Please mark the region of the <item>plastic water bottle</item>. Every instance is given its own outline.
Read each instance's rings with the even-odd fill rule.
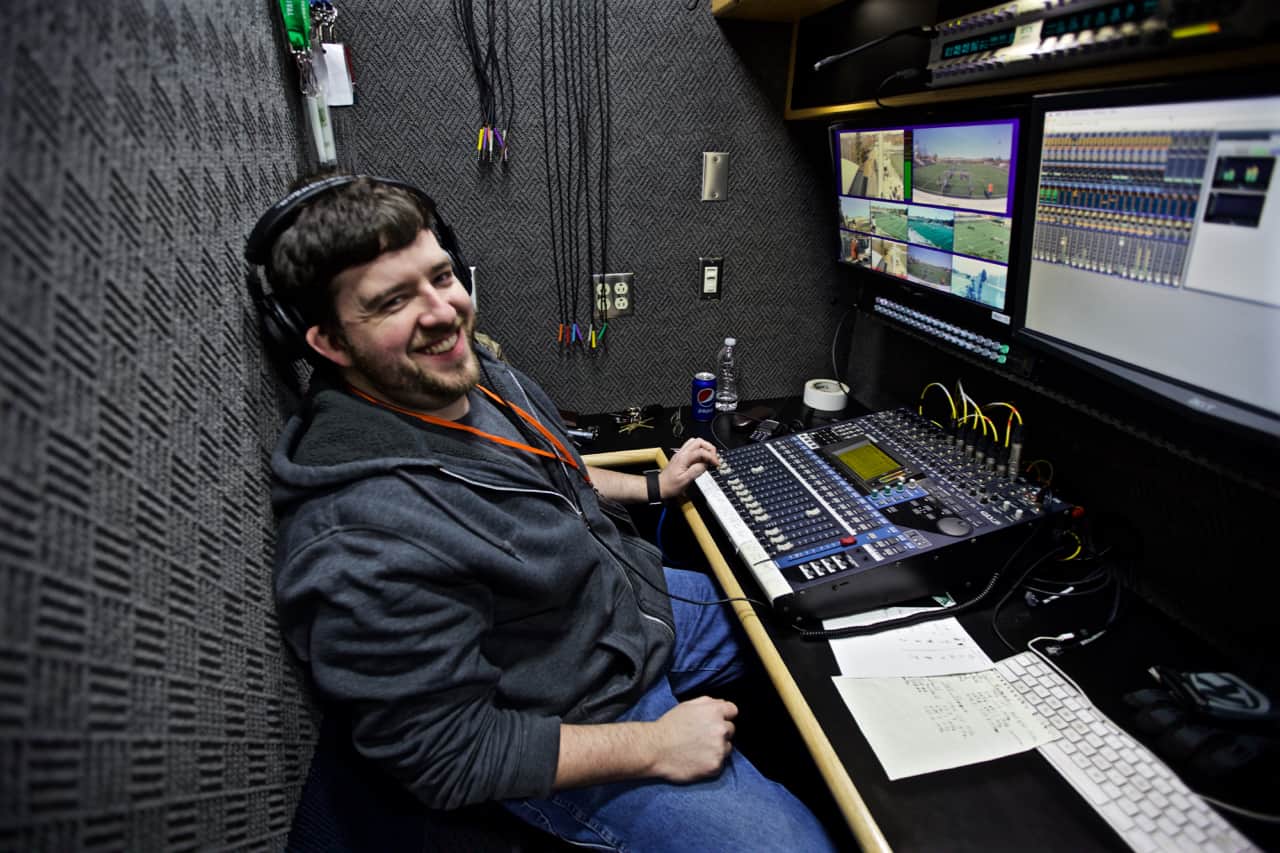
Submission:
[[[735,353],[736,338],[727,337],[717,356],[717,387],[715,397],[715,407],[717,411],[724,412],[736,411],[739,397],[737,381],[738,377]]]

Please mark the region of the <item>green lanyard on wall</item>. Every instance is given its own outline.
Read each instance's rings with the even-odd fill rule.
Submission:
[[[311,49],[310,40],[310,19],[309,4],[304,0],[279,0],[281,12],[291,50],[295,55],[302,54],[310,54]]]
[[[298,69],[300,86],[303,97],[303,112],[310,130],[314,149],[319,163],[323,165],[336,162],[336,151],[329,111],[323,92],[318,84],[312,57],[310,5],[306,0],[278,0],[291,52]]]

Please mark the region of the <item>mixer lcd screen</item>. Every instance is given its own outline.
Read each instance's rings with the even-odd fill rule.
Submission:
[[[839,261],[896,278],[1002,312],[1008,308],[1006,294],[1015,187],[1018,119],[996,121],[904,126],[870,129],[833,127],[832,146],[838,183],[840,243]]]
[[[869,483],[901,470],[901,465],[869,441],[836,452],[834,456],[862,481]]]

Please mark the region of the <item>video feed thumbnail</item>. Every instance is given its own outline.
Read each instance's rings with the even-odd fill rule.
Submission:
[[[871,242],[871,268],[877,271],[902,278],[907,277],[907,245],[880,238],[873,238]]]
[[[1011,227],[1011,220],[993,215],[961,211],[955,213],[954,234],[954,251],[961,254],[972,255],[1002,263],[1008,263]]]
[[[1009,122],[996,124],[917,128],[913,134],[912,171],[912,201],[917,203],[967,208],[1004,214],[1008,212],[1010,201],[1009,189],[1013,149],[1013,126]]]
[[[891,204],[870,202],[870,213],[873,229],[876,235],[903,241],[907,241],[909,229],[908,223],[907,204]]]
[[[904,130],[887,130],[840,134],[841,186],[844,194],[892,200],[905,199],[904,170]]]
[[[954,228],[955,210],[910,205],[908,209],[908,235],[910,242],[949,252],[953,251],[955,233]]]
[[[952,257],[949,253],[912,244],[908,249],[907,266],[907,278],[912,281],[949,292],[952,273]]]
[[[867,199],[855,198],[840,198],[843,227],[869,233],[872,229],[870,209],[870,203]]]
[[[869,265],[871,261],[871,239],[869,235],[841,232],[841,252],[840,259],[846,261],[863,265]]]
[[[979,303],[1001,309],[1005,303],[1007,267],[997,264],[955,256],[950,285],[951,293]]]

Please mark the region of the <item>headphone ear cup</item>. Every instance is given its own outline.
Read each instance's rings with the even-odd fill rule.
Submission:
[[[263,299],[263,307],[262,316],[264,333],[270,344],[282,357],[292,360],[304,358],[308,355],[309,346],[306,341],[307,326],[297,310],[266,294]]]
[[[456,252],[446,250],[452,265],[454,275],[463,285],[468,294],[472,293],[473,286],[472,282],[470,269]]]

